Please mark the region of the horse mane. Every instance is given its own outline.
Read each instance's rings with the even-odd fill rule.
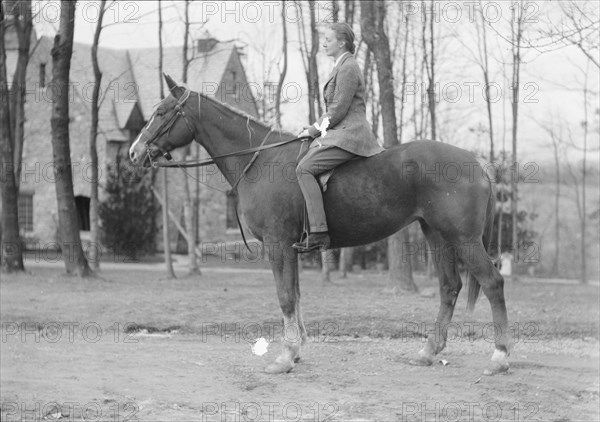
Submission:
[[[246,120],[246,125],[249,130],[249,124],[251,123],[264,129],[268,131],[279,132],[280,136],[283,135],[288,135],[291,137],[295,136],[291,133],[280,129],[276,130],[262,121],[251,115],[230,105],[226,103],[221,102],[205,94],[198,92],[199,97],[209,101],[216,106],[221,109],[232,115],[242,118]]]

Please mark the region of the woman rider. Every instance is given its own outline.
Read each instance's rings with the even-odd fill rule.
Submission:
[[[300,253],[319,249],[324,250],[328,248],[330,243],[321,190],[316,178],[317,175],[333,168],[357,156],[368,157],[383,151],[372,132],[366,117],[366,108],[364,98],[365,89],[361,71],[353,55],[355,51],[354,34],[350,26],[345,23],[334,23],[326,30],[323,46],[327,55],[333,57],[335,61],[334,68],[323,89],[326,111],[312,126],[306,127],[300,135],[314,138],[306,154],[297,165],[296,172],[299,184],[305,199],[310,227],[310,234],[307,239],[293,245]]]

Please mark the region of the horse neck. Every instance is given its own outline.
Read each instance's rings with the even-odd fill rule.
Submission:
[[[269,130],[239,114],[233,112],[226,115],[209,99],[199,96],[200,112],[197,130],[200,134],[201,143],[211,157],[232,153],[259,146],[268,134]],[[252,153],[242,155],[236,155],[215,160],[217,166],[229,183],[233,185],[252,158]]]

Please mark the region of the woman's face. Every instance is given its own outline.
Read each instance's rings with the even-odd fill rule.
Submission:
[[[331,29],[326,29],[325,34],[322,46],[328,56],[336,57],[344,51],[343,45],[344,45],[343,41],[339,40],[335,31]]]

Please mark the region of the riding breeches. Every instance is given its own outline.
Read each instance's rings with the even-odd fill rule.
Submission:
[[[341,164],[355,157],[355,154],[334,146],[317,147],[310,148],[304,157],[301,159],[296,168],[297,179],[305,199],[311,233],[318,232],[323,232],[328,230],[321,191],[316,176]]]

